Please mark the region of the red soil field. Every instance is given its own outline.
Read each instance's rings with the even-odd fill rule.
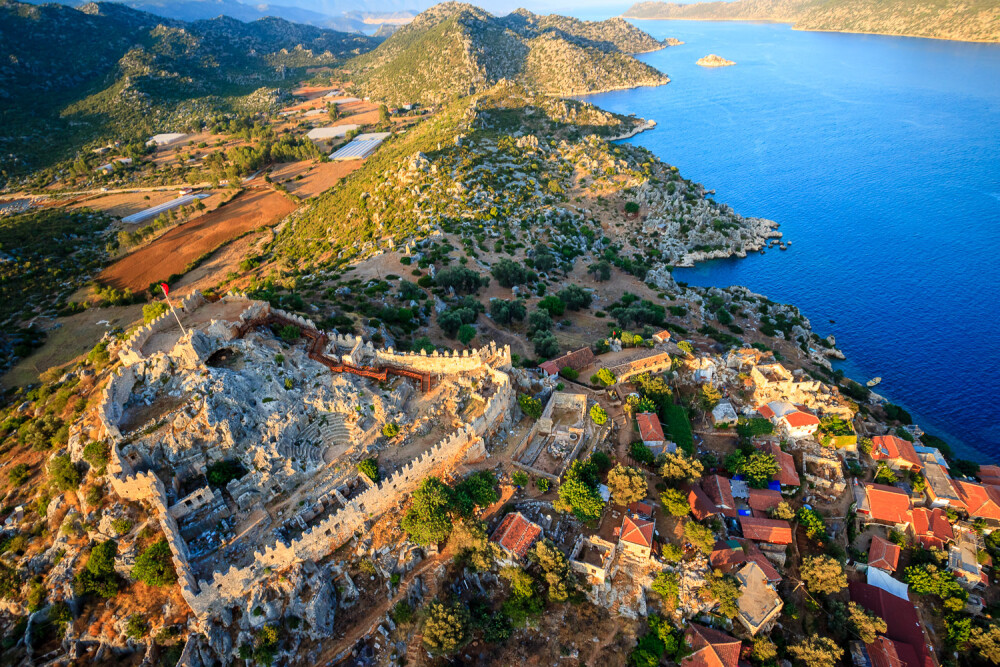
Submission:
[[[182,273],[191,262],[246,232],[262,226],[275,224],[297,208],[287,197],[271,189],[254,189],[238,195],[224,206],[171,230],[148,245],[139,249],[116,262],[98,275],[96,280],[119,289],[129,288],[134,291],[146,289],[151,282],[164,280],[170,275]]]

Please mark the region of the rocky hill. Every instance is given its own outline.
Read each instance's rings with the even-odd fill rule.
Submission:
[[[596,23],[551,16],[541,17],[522,10],[501,19],[472,6],[458,3],[444,3],[425,11],[374,50],[348,63],[356,93],[396,105],[410,102],[439,103],[455,95],[484,89],[502,79],[514,80],[535,91],[558,96],[668,83],[666,75],[632,57],[631,53],[661,48],[665,45],[619,19]]]
[[[624,13],[625,18],[648,19],[734,20],[764,20],[793,23],[795,29],[886,34],[970,41],[1000,42],[1000,5],[994,0],[887,0],[876,2],[865,0],[736,0],[732,2],[704,2],[681,4],[653,1],[637,3]]]
[[[0,137],[0,168],[10,173],[47,166],[69,156],[86,142],[104,137],[125,142],[141,138],[160,128],[183,127],[191,119],[219,111],[257,106],[272,98],[276,87],[306,67],[338,64],[377,44],[370,38],[267,18],[249,24],[225,17],[191,23],[162,18],[113,3],[93,3],[76,8],[53,4],[39,5],[0,1],[0,41],[4,46],[4,63],[0,70],[0,103],[6,108]]]

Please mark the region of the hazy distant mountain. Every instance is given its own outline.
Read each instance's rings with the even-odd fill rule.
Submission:
[[[6,62],[0,69],[0,105],[4,122],[0,127],[0,168],[10,173],[47,166],[71,155],[91,140],[135,141],[157,131],[179,131],[218,112],[270,110],[277,102],[278,88],[293,75],[312,67],[336,66],[374,47],[377,41],[367,36],[334,31],[267,17],[247,24],[227,16],[188,23],[137,11],[118,3],[93,3],[76,8],[57,4],[31,5],[9,0],[0,0],[0,38]]]
[[[245,22],[249,22],[268,17],[280,18],[293,22],[346,32],[372,31],[384,22],[394,24],[412,19],[416,12],[400,8],[401,3],[391,1],[382,4],[384,11],[369,10],[362,2],[352,0],[308,3],[322,9],[311,9],[291,4],[279,4],[234,0],[107,0],[141,11],[168,18],[190,22],[225,16]],[[61,4],[79,7],[86,4],[86,0],[61,0]],[[40,4],[40,0],[31,0],[35,4]]]
[[[653,1],[637,3],[624,13],[623,17],[641,19],[746,20],[764,20],[793,23],[795,29],[886,34],[959,40],[1000,42],[1000,3],[995,0],[865,0],[735,0],[731,2],[704,2],[681,4]]]
[[[388,38],[375,50],[347,63],[357,93],[395,104],[411,102],[440,102],[450,97],[484,89],[505,78],[539,92],[562,96],[667,83],[669,79],[656,69],[635,59],[631,54],[661,48],[665,45],[621,19],[598,22],[586,22],[564,17],[542,17],[523,10],[498,18],[472,5],[450,2],[428,9]]]

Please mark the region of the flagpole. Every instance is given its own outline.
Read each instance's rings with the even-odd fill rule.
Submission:
[[[183,325],[180,320],[178,315],[171,302],[168,295],[168,291],[165,284],[161,284],[161,288],[164,293],[165,299],[169,307],[182,331],[182,335],[186,336],[186,331]]]

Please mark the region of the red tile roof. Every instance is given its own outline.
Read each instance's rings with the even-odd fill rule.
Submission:
[[[651,519],[655,508],[649,503],[643,501],[641,502],[635,502],[628,505],[627,508],[633,515],[637,515]]]
[[[720,512],[727,516],[737,516],[735,501],[732,494],[732,488],[729,479],[716,475],[711,475],[706,477],[702,481],[702,486],[708,496],[715,504]]]
[[[761,511],[761,516],[766,516],[767,512],[777,507],[782,500],[781,492],[769,489],[757,489],[751,488],[749,491],[748,503],[751,509],[756,513]]]
[[[715,550],[709,555],[709,560],[713,568],[720,569],[727,572],[732,568],[746,563],[748,559],[747,556],[742,549],[734,549],[729,547],[724,544],[716,545]]]
[[[491,536],[490,541],[496,543],[509,554],[520,560],[525,557],[532,546],[542,533],[542,529],[539,525],[532,522],[519,512],[513,512],[506,515]]]
[[[740,522],[744,537],[750,540],[767,542],[773,544],[792,544],[792,531],[788,522],[783,520],[777,520],[754,517],[740,517]]]
[[[865,645],[873,667],[919,667],[919,661],[912,647],[905,643],[895,642],[883,636],[878,636],[874,643]]]
[[[953,486],[970,517],[975,518],[982,518],[1000,522],[1000,491],[992,487],[953,479]]]
[[[869,505],[870,516],[877,521],[895,524],[905,524],[910,522],[910,496],[898,488],[880,484],[867,484],[865,487]]]
[[[688,492],[688,502],[693,516],[698,520],[703,520],[717,513],[717,508],[702,488],[698,484],[689,485]]]
[[[900,552],[900,547],[879,536],[875,535],[872,539],[869,551],[868,560],[869,566],[875,567],[892,572],[897,569]]]
[[[801,482],[792,455],[782,450],[777,442],[769,441],[763,449],[773,455],[779,466],[779,471],[775,478],[782,486],[799,486]]]
[[[917,540],[926,548],[934,547],[943,549],[946,542],[955,541],[953,526],[948,522],[946,512],[940,508],[929,509],[920,507],[912,509],[912,527]]]
[[[983,484],[987,484],[991,485],[1000,486],[1000,466],[994,465],[981,465],[977,475]]]
[[[580,370],[594,362],[594,356],[592,350],[588,347],[584,347],[561,356],[544,363],[540,367],[552,374],[558,373],[562,368],[567,366],[576,370]],[[552,368],[556,369],[554,371],[550,370]]]
[[[874,460],[893,460],[900,459],[904,460],[917,469],[922,469],[923,465],[916,453],[912,443],[904,439],[891,434],[872,438],[873,447],[871,455]]]
[[[900,644],[909,645],[913,652],[910,659],[900,656],[907,664],[906,667],[934,667],[935,662],[932,656],[916,609],[912,603],[876,587],[862,582],[850,582],[849,587],[850,599],[886,621],[887,627],[886,637],[892,640],[896,646],[897,652],[900,652]]]
[[[737,667],[742,646],[741,641],[719,631],[691,622],[684,636],[694,652],[683,659],[680,664],[686,667]]]
[[[774,418],[775,412],[771,409],[769,405],[765,404],[757,407],[757,412],[764,418],[769,420]]]
[[[806,412],[796,411],[785,415],[782,419],[787,423],[789,427],[796,428],[801,428],[811,426],[818,426],[820,422],[818,418],[814,415]]]
[[[638,413],[636,418],[639,428],[641,441],[663,441],[666,439],[658,417],[655,413]]]
[[[625,516],[623,522],[620,532],[620,540],[643,547],[651,547],[652,545],[654,526],[653,522],[642,519]]]

